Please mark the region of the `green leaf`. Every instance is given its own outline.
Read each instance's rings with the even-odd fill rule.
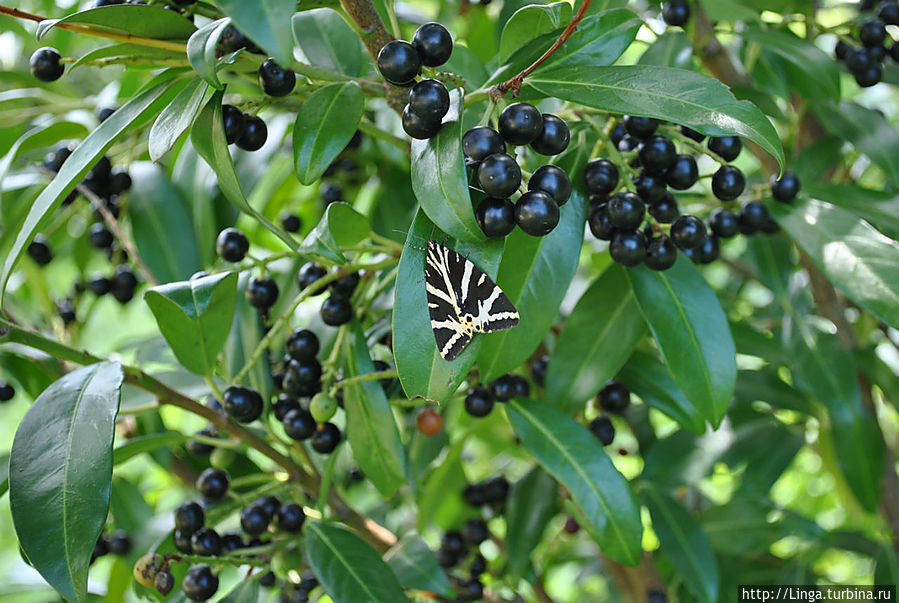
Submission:
[[[709,136],[738,135],[755,142],[772,155],[783,165],[784,155],[779,136],[773,126],[759,109],[747,101],[737,101],[725,85],[713,78],[691,71],[661,67],[642,65],[632,66],[598,67],[587,69],[579,66],[567,67],[555,67],[533,74],[525,80],[525,89],[532,89],[539,93],[611,112],[652,117],[685,125]]]
[[[727,410],[734,388],[736,376],[735,348],[726,318],[719,301],[696,267],[682,255],[672,268],[664,272],[656,272],[643,267],[629,269],[628,275],[639,305],[677,385],[705,418],[717,427]]]
[[[327,168],[351,140],[361,120],[364,108],[364,98],[361,88],[354,81],[327,85],[314,92],[303,104],[298,113],[293,133],[293,144],[295,167],[298,179],[305,184],[310,184],[318,180]]]
[[[796,77],[790,81],[800,91],[805,91],[808,98],[813,100],[828,97],[835,101],[839,101],[841,92],[840,85],[839,69],[834,59],[809,41],[800,38],[788,31],[749,29],[741,34],[743,38],[757,44],[766,51],[773,53],[784,61],[802,77]]]
[[[384,497],[390,498],[405,481],[405,454],[395,419],[381,384],[377,380],[348,385],[344,387],[345,410],[347,417],[347,438],[360,469]],[[367,341],[358,322],[353,321],[351,330],[347,333],[349,337],[346,358],[347,378],[375,371],[368,349]]]
[[[558,486],[553,478],[537,465],[512,486],[506,510],[506,536],[507,570],[513,578],[520,578],[526,574],[529,568],[533,550],[541,540],[546,527],[556,511],[559,495]]]
[[[284,242],[291,250],[297,250],[298,246],[294,239],[277,227],[250,205],[243,192],[225,139],[221,106],[223,91],[216,91],[198,115],[191,131],[191,140],[196,150],[216,173],[218,184],[226,198],[237,208],[253,217]]]
[[[131,222],[134,241],[139,253],[150,270],[159,282],[183,281],[202,268],[191,216],[179,192],[173,187],[169,178],[159,166],[146,162],[135,162],[129,167],[133,182],[129,195],[128,210]]]
[[[235,27],[263,49],[281,65],[288,68],[293,62],[293,47],[294,43],[291,25],[291,20],[297,6],[296,0],[260,0],[249,3],[242,0],[215,0],[215,4],[233,20]]]
[[[110,497],[110,509],[117,528],[125,530],[128,534],[139,534],[146,525],[153,519],[154,513],[153,508],[146,502],[137,485],[131,481],[120,476],[115,476],[111,482]]]
[[[899,196],[889,190],[871,189],[851,184],[812,182],[807,183],[803,182],[802,186],[803,192],[807,197],[828,203],[849,210],[857,216],[862,218],[881,228],[885,228],[894,233],[899,231]]]
[[[189,370],[199,375],[210,375],[216,364],[216,359],[227,339],[235,309],[237,290],[237,273],[228,272],[154,287],[145,293],[144,298],[154,315],[162,333],[180,363]]]
[[[779,421],[769,417],[758,417],[739,425],[734,432],[733,438],[720,460],[734,469],[743,469],[740,482],[740,496],[751,494],[765,496],[791,463],[798,452],[805,444],[805,438],[802,432],[788,427]]]
[[[235,587],[219,600],[219,603],[258,603],[261,589],[259,579],[242,579]]]
[[[443,241],[443,236],[420,208],[411,226],[398,268],[394,301],[393,320],[394,356],[399,377],[406,395],[410,398],[418,396],[435,401],[445,401],[453,394],[465,378],[474,362],[484,337],[476,335],[463,352],[450,363],[440,356],[431,327],[424,281],[425,255],[424,247],[429,239]],[[447,241],[443,243],[466,256],[490,277],[495,278],[503,243],[493,240],[477,245]]]
[[[660,550],[674,567],[679,577],[698,600],[710,602],[718,601],[719,580],[717,563],[709,540],[700,523],[679,503],[649,484],[645,484],[641,489],[641,493],[650,511],[653,529],[659,539],[661,545]]]
[[[84,10],[60,19],[43,20],[39,23],[35,33],[37,39],[41,39],[54,27],[61,24],[76,24],[87,25],[104,30],[119,32],[137,36],[166,40],[186,40],[197,29],[192,23],[178,12],[167,10],[159,6],[135,5],[126,5],[122,4]]]
[[[127,461],[141,454],[164,448],[168,448],[184,442],[191,438],[188,436],[178,432],[162,432],[133,438],[115,449],[114,454],[114,465],[118,465]]]
[[[710,20],[715,21],[748,21],[761,22],[759,11],[749,7],[741,0],[700,0],[703,9]]]
[[[652,355],[637,350],[630,358],[618,374],[618,379],[646,403],[674,420],[684,428],[696,434],[704,434],[706,427],[706,420],[678,387],[667,368]]]
[[[478,365],[483,380],[491,380],[518,366],[533,353],[558,315],[558,310],[576,270],[583,239],[587,200],[579,188],[575,188],[568,203],[561,208],[560,222],[550,234],[543,237],[533,237],[518,229],[506,237],[498,275],[496,281],[518,310],[521,318],[518,326],[509,330],[486,335],[478,357]],[[559,158],[557,164],[570,175],[572,182],[580,182],[586,159],[585,145],[573,140],[571,150]]]
[[[777,409],[788,409],[807,414],[812,414],[812,409],[809,401],[806,396],[780,379],[774,370],[766,370],[740,370],[736,381],[735,397],[738,401],[750,403],[757,400],[762,401]]]
[[[11,273],[22,253],[50,214],[86,175],[93,165],[123,134],[144,122],[169,100],[174,88],[174,81],[164,81],[135,96],[89,134],[67,159],[58,173],[33,203],[23,224],[19,230],[14,243],[5,260],[0,281],[0,308]]]
[[[354,245],[359,243],[367,237],[371,231],[371,227],[367,219],[346,203],[336,202],[328,205],[323,216],[316,227],[305,238],[299,249],[299,253],[308,254],[326,261],[341,264],[346,263],[346,259],[340,248]]]
[[[127,43],[121,43],[101,47],[90,50],[73,62],[68,69],[69,74],[76,68],[105,58],[100,64],[119,62],[125,63],[132,68],[140,66],[158,68],[160,60],[183,61],[185,53],[172,50]]]
[[[826,103],[813,103],[811,107],[815,115],[823,126],[831,133],[850,143],[859,151],[864,154],[885,173],[888,180],[894,187],[899,185],[899,133],[885,117],[876,111],[861,106],[853,102],[845,101],[837,105]]]
[[[467,438],[461,437],[450,445],[445,455],[442,456],[441,461],[431,468],[422,480],[422,486],[417,490],[418,514],[418,526],[420,534],[432,523],[445,530],[453,529],[471,517],[477,516],[478,512],[464,502],[461,494],[468,482],[462,463],[462,455]]]
[[[500,63],[505,62],[514,52],[540,35],[550,32],[567,25],[570,20],[572,11],[570,2],[556,2],[548,5],[538,5],[534,4],[522,7],[514,13],[504,25],[500,42],[499,59]]]
[[[853,213],[823,202],[809,200],[791,204],[771,203],[770,208],[772,215],[814,261],[831,281],[857,303],[894,328],[899,328],[899,272],[896,268],[896,260],[899,255],[899,243],[883,235],[864,221],[857,218]]]
[[[529,401],[511,401],[507,406],[513,427],[525,446],[543,467],[568,489],[574,501],[584,514],[598,538],[597,542],[605,555],[621,563],[632,566],[640,562],[642,531],[639,506],[628,483],[611,462],[598,439],[585,428],[563,413],[540,403]]]
[[[100,363],[77,369],[58,380],[37,398],[18,427],[10,455],[9,468],[10,507],[19,543],[32,564],[47,582],[69,601],[86,601],[88,567],[92,551],[105,522],[109,501],[112,472],[114,423],[119,404],[123,373],[119,363]]]
[[[582,296],[568,318],[553,350],[546,377],[546,400],[553,406],[573,415],[589,399],[596,395],[609,379],[613,378],[625,363],[646,330],[646,326],[630,286],[625,268],[614,264],[594,281]]]
[[[363,64],[362,49],[359,38],[335,10],[327,9],[313,9],[295,14],[292,19],[293,34],[297,44],[311,64],[335,72],[354,77],[360,76]]]
[[[224,32],[231,23],[231,19],[227,17],[208,23],[196,31],[187,42],[187,57],[191,65],[200,77],[215,89],[224,89],[217,75],[218,63],[217,59],[218,43]]]
[[[462,129],[461,110],[463,105],[462,90],[457,88],[450,93],[450,109],[443,121],[443,125],[437,136],[426,140],[413,139],[411,144],[412,164],[412,186],[423,210],[436,226],[459,241],[482,242],[487,239],[477,223],[469,193],[468,180],[461,147]]]
[[[687,69],[693,65],[693,45],[684,31],[668,30],[647,48],[640,58],[637,64]]]
[[[438,563],[434,554],[422,538],[414,533],[408,533],[392,548],[385,554],[385,559],[403,587],[436,593],[446,597],[454,597],[454,592],[444,571]]]
[[[397,578],[391,569],[371,547],[357,535],[337,525],[308,519],[304,527],[306,552],[310,566],[326,591],[336,603],[376,603],[383,602],[409,603]]]

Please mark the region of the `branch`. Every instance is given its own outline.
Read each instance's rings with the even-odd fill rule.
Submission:
[[[508,90],[512,90],[513,96],[518,97],[524,79],[538,68],[556,52],[573,34],[593,0],[584,0],[579,10],[574,16],[571,21],[552,46],[539,57],[536,61],[512,78],[493,87],[489,92],[491,99],[495,102],[504,96]]]

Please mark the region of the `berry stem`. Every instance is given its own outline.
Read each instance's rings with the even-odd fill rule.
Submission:
[[[525,77],[532,73],[561,48],[561,47],[573,34],[576,30],[577,26],[585,15],[587,10],[591,4],[593,0],[584,0],[582,5],[571,21],[555,42],[535,61],[529,66],[512,78],[493,87],[489,92],[490,97],[495,101],[505,96],[506,92],[511,90],[514,97],[518,96]]]
[[[176,555],[168,555],[167,558],[172,561],[179,562],[184,562],[192,564],[207,564],[211,566],[219,566],[223,565],[240,566],[247,565],[261,567],[268,567],[271,562],[266,559],[260,559],[256,557],[243,555],[238,556],[222,555],[214,557],[180,553]]]
[[[389,370],[378,371],[355,376],[335,382],[330,389],[330,395],[335,396],[337,391],[348,385],[373,381],[381,379],[392,379],[398,377],[398,372],[394,369],[387,369]]]

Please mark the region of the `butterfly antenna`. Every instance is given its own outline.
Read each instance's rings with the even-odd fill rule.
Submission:
[[[392,229],[396,232],[401,233],[406,235],[407,241],[410,238],[416,238],[424,240],[424,238],[414,234],[410,233],[404,233],[397,229]],[[405,244],[414,249],[421,251],[427,251],[426,244],[425,242],[425,246],[416,246],[409,242]]]

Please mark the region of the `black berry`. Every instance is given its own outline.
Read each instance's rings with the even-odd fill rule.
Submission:
[[[286,69],[282,67],[273,59],[269,58],[259,67],[258,76],[260,85],[266,94],[273,97],[283,97],[288,95],[294,90],[296,82],[296,77],[294,72],[290,69]]]
[[[60,62],[62,58],[58,51],[50,47],[43,47],[38,49],[31,55],[29,63],[30,71],[33,76],[39,80],[46,82],[51,82],[57,80],[63,75],[64,67]]]
[[[607,207],[608,214],[612,225],[619,229],[626,230],[635,230],[642,222],[645,215],[645,206],[642,200],[635,193],[624,192],[612,196],[609,200]]]
[[[175,583],[174,577],[170,571],[163,569],[157,573],[154,579],[154,586],[161,595],[165,596],[169,594],[173,588]]]
[[[334,451],[341,441],[341,433],[337,426],[330,422],[326,422],[317,427],[312,437],[312,448],[316,451],[322,454],[328,454]]]
[[[871,87],[882,81],[883,75],[883,69],[882,65],[878,63],[874,63],[867,68],[853,73],[854,76],[857,83],[860,87]]]
[[[222,554],[222,543],[220,535],[214,529],[208,528],[202,528],[191,535],[191,548],[194,554],[205,556],[216,556]]]
[[[671,0],[663,5],[663,10],[662,15],[665,22],[671,26],[684,26],[690,18],[690,7],[687,0]]]
[[[216,242],[216,250],[218,255],[227,262],[239,262],[243,260],[249,249],[249,242],[246,236],[240,230],[230,227],[221,231],[218,236]]]
[[[600,408],[609,412],[620,413],[624,411],[630,404],[630,390],[623,384],[614,380],[608,382],[597,395],[597,402]]]
[[[208,468],[201,473],[196,482],[196,487],[205,498],[212,501],[217,501],[223,498],[227,492],[230,482],[229,475],[224,470],[213,468]]]
[[[882,46],[886,38],[886,31],[884,22],[878,18],[864,20],[859,29],[859,39],[865,46],[870,48],[875,47]]]
[[[36,234],[34,238],[27,248],[28,255],[40,266],[44,266],[50,263],[53,259],[53,255],[47,237],[41,234]]]
[[[674,163],[677,156],[674,144],[669,138],[662,136],[653,136],[641,144],[639,151],[638,156],[643,167],[648,173],[659,174],[666,172]]]
[[[541,190],[536,191],[530,191],[522,195],[515,204],[515,222],[524,232],[532,236],[544,236],[550,233],[558,224],[560,217],[559,205],[551,196]]]
[[[393,40],[382,47],[377,58],[378,69],[382,75],[389,83],[399,86],[411,86],[415,78],[421,71],[422,62],[419,54],[414,47],[405,41]]]
[[[465,409],[468,414],[475,417],[482,417],[486,416],[492,411],[494,404],[494,399],[490,392],[485,388],[481,386],[477,386],[470,389],[467,393],[465,400]]]
[[[138,283],[136,276],[128,265],[123,264],[116,267],[115,273],[112,279],[112,286],[111,291],[116,300],[122,303],[126,303],[132,299]]]
[[[286,351],[293,359],[301,362],[314,360],[319,351],[320,345],[318,337],[314,332],[306,329],[302,329],[293,332],[288,338],[286,345]]]
[[[202,506],[198,503],[193,501],[189,501],[181,504],[175,511],[175,528],[191,534],[202,527],[205,521],[205,513]]]
[[[311,286],[316,281],[327,275],[327,270],[323,267],[313,262],[308,262],[301,267],[297,275],[298,284],[301,291]],[[312,291],[312,295],[318,295],[325,291],[327,287],[321,286]]]
[[[0,402],[6,402],[12,399],[15,394],[15,390],[13,386],[9,383],[3,380],[0,380]]]
[[[627,133],[639,139],[646,139],[652,136],[658,128],[659,121],[654,118],[638,116],[626,116],[624,119],[624,126]]]
[[[708,142],[708,147],[710,151],[716,154],[726,161],[732,161],[738,157],[742,149],[742,143],[740,138],[736,136],[725,136],[723,137],[710,138]]]
[[[190,568],[184,578],[182,588],[184,593],[189,599],[197,601],[204,601],[211,598],[215,594],[218,589],[219,581],[218,577],[212,573],[212,571],[208,565],[198,565]]]
[[[698,180],[698,167],[695,159],[691,155],[681,154],[676,156],[675,160],[665,174],[666,183],[672,188],[676,190],[686,190],[693,186]]]
[[[278,511],[277,518],[278,527],[287,532],[295,533],[300,531],[305,520],[305,514],[302,506],[295,503],[286,503],[281,505]]]
[[[637,193],[644,202],[651,204],[658,202],[664,197],[667,191],[666,185],[663,176],[651,174],[644,172],[636,179],[635,184]]]
[[[677,257],[677,248],[669,237],[662,235],[651,239],[647,246],[646,257],[643,259],[646,266],[653,270],[662,271],[666,270],[672,267],[676,261]]]
[[[536,170],[531,177],[528,183],[528,191],[540,190],[550,195],[557,203],[560,206],[564,205],[569,199],[572,191],[572,185],[567,173],[562,169],[553,165],[544,165]]]
[[[681,126],[680,130],[683,135],[697,142],[701,142],[705,139],[705,135],[702,134],[693,129],[686,126]]]
[[[258,392],[249,388],[242,386],[231,386],[224,392],[222,402],[224,410],[237,421],[243,423],[249,423],[257,419],[261,416],[264,404],[262,398]]]
[[[332,295],[322,303],[320,310],[320,317],[325,324],[332,326],[339,326],[345,324],[351,320],[353,316],[353,310],[350,301],[344,297]]]
[[[672,193],[668,192],[659,201],[649,206],[649,213],[658,222],[664,224],[669,224],[675,221],[679,214],[679,208],[676,199]]]
[[[260,118],[256,116],[245,114],[244,117],[245,122],[243,132],[240,137],[236,142],[237,147],[250,152],[260,149],[265,143],[267,139],[267,128],[265,122]]]
[[[603,195],[611,193],[617,187],[619,179],[619,171],[616,165],[607,159],[601,158],[592,160],[587,164],[584,170],[584,180],[585,186],[590,193]]]
[[[710,215],[710,226],[712,231],[717,237],[728,238],[735,236],[739,231],[739,226],[737,218],[731,211],[724,209],[717,209]]]
[[[281,393],[272,405],[272,411],[278,421],[283,421],[289,411],[300,408],[298,400],[292,396],[286,393]]]
[[[550,156],[561,154],[568,147],[570,140],[570,131],[565,121],[557,116],[550,114],[542,114],[543,124],[540,132],[537,137],[530,144],[531,148],[538,153],[543,155]]]
[[[107,544],[110,553],[121,556],[127,555],[131,550],[132,546],[132,542],[127,533],[123,530],[117,530],[112,536],[110,536]]]
[[[487,157],[494,154],[504,153],[505,149],[505,145],[502,137],[497,131],[485,126],[477,126],[467,131],[463,136],[462,143],[463,153],[468,164],[471,165],[477,164]]]
[[[745,177],[741,170],[733,166],[727,165],[718,169],[715,173],[712,180],[712,188],[714,196],[722,201],[728,201],[736,199],[742,193],[745,188]]]
[[[695,216],[686,214],[680,216],[672,225],[670,231],[671,238],[678,247],[682,249],[692,249],[701,245],[706,236],[706,231],[705,224]]]
[[[785,172],[779,180],[776,176],[772,176],[771,181],[771,189],[774,199],[781,202],[789,202],[795,199],[800,190],[800,180],[796,175],[790,172]]]
[[[541,133],[543,126],[543,117],[537,108],[527,103],[518,102],[508,105],[501,113],[498,120],[498,128],[505,141],[513,145],[526,145],[534,141]]]
[[[430,79],[419,81],[410,91],[408,105],[411,111],[424,120],[432,122],[439,122],[446,114],[449,109],[450,103],[449,95],[445,86],[441,81]]]
[[[416,139],[429,139],[435,136],[439,133],[441,127],[441,123],[439,119],[434,120],[425,118],[415,113],[412,109],[411,105],[406,105],[402,115],[402,126],[407,135]]]
[[[500,198],[507,198],[517,191],[521,183],[521,171],[514,158],[504,153],[496,153],[485,158],[478,168],[478,181],[483,191],[489,196]]]
[[[545,379],[548,367],[549,359],[549,355],[544,355],[533,362],[530,367],[530,372],[534,381],[538,386],[543,387],[545,383]]]
[[[254,502],[243,508],[240,515],[240,521],[242,529],[247,533],[251,535],[259,535],[266,531],[272,519],[272,514],[261,504]]]
[[[297,214],[285,213],[281,217],[281,226],[286,232],[295,233],[300,232],[302,225],[301,219]]]
[[[877,16],[887,25],[899,25],[899,3],[892,0],[889,0],[882,2]]]
[[[481,201],[476,209],[475,215],[479,225],[485,235],[491,238],[501,238],[511,233],[515,225],[515,215],[514,206],[509,199],[504,199],[488,197]]]
[[[247,299],[251,306],[255,307],[261,311],[265,311],[272,307],[277,300],[279,292],[278,286],[274,279],[270,277],[262,277],[252,276],[249,280],[247,285],[246,294]]]
[[[611,444],[614,439],[615,434],[615,430],[609,418],[605,417],[597,417],[590,423],[589,428],[592,433],[599,439],[600,443],[604,446]]]
[[[307,410],[301,408],[297,408],[287,412],[282,421],[285,432],[289,437],[300,442],[307,439],[315,432],[316,424],[312,416]]]
[[[233,144],[243,135],[245,127],[245,116],[238,108],[232,105],[222,105],[223,117],[223,124],[227,144]]]
[[[635,266],[642,262],[646,254],[646,244],[644,235],[639,232],[617,232],[612,237],[609,249],[612,259],[618,263],[627,266]]]
[[[423,65],[434,67],[442,65],[448,61],[453,49],[453,41],[447,29],[439,23],[431,22],[423,25],[418,28],[412,38],[412,45],[417,52]]]
[[[740,212],[740,220],[757,230],[763,229],[766,225],[769,215],[767,208],[760,201],[750,201],[743,205]]]
[[[610,219],[608,211],[608,202],[595,205],[591,205],[588,215],[588,225],[592,234],[598,239],[607,241],[611,239],[615,232],[615,228]]]
[[[189,554],[193,552],[191,541],[192,533],[184,531],[185,530],[175,529],[173,536],[174,546],[180,551]]]
[[[701,264],[709,264],[720,257],[720,244],[719,239],[713,235],[707,237],[700,246],[693,250],[696,252],[694,260]]]

